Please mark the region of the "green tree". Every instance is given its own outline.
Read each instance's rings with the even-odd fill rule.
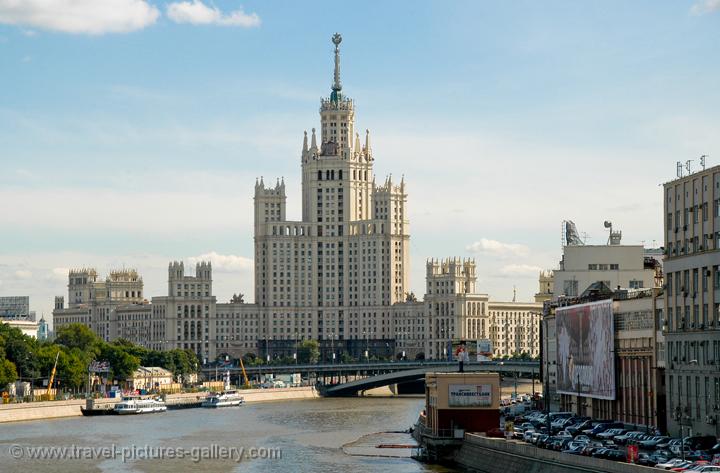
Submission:
[[[63,383],[65,387],[69,387],[75,389],[80,389],[84,386],[87,379],[87,364],[85,360],[85,355],[79,349],[75,349],[62,351],[58,360],[58,366],[57,377]]]
[[[190,350],[173,349],[169,352],[171,356],[171,365],[163,366],[167,369],[172,370],[176,379],[178,380],[182,379],[184,381],[188,376],[197,372],[199,368],[199,361],[195,353]]]
[[[298,349],[298,363],[313,364],[317,363],[320,357],[320,350],[318,341],[314,340],[304,340],[299,344]]]
[[[140,358],[130,354],[126,351],[124,347],[111,344],[105,344],[101,353],[101,358],[109,362],[113,376],[117,380],[123,382],[130,378],[140,365]]]
[[[66,347],[70,349],[77,348],[84,352],[93,352],[97,353],[103,342],[92,330],[83,324],[77,323],[73,323],[58,329],[56,336],[55,343]]]
[[[5,389],[8,384],[15,382],[17,378],[17,374],[15,365],[9,360],[4,358],[0,358],[0,391]]]

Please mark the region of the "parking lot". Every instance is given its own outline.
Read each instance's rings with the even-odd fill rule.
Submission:
[[[672,471],[711,472],[720,472],[720,444],[714,436],[699,436],[675,438],[607,419],[593,419],[586,417],[581,417],[569,412],[542,412],[531,409],[529,397],[521,397],[516,400],[503,402],[501,408],[504,414],[503,426],[495,432],[488,432],[489,436],[503,436],[515,438],[542,448],[561,452],[565,454],[590,456],[611,461],[626,462],[630,461],[637,464]]]

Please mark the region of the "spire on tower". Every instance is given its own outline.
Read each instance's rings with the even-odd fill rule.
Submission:
[[[334,80],[332,88],[333,92],[339,92],[342,88],[340,77],[340,61],[339,46],[342,40],[340,33],[335,33],[332,37],[332,41],[335,46],[335,55]],[[337,98],[337,93],[333,96]]]
[[[302,150],[303,154],[306,154],[308,150],[308,142],[307,131],[304,131],[303,146]]]
[[[316,132],[315,128],[312,128],[311,147],[314,151],[317,151]]]
[[[369,131],[370,130],[366,129],[365,152],[368,157],[368,159],[371,155],[370,140],[370,136]]]

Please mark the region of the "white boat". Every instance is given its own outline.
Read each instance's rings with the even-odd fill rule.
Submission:
[[[224,407],[239,406],[244,403],[244,398],[236,391],[226,391],[219,393],[212,393],[201,403],[202,407],[213,408]]]
[[[153,399],[127,398],[124,398],[121,402],[117,403],[114,408],[117,414],[123,415],[134,414],[141,414],[163,412],[167,410],[167,407],[164,402]]]

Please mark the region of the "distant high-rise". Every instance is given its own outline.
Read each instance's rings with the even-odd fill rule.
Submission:
[[[363,339],[369,337],[375,340],[394,338],[390,321],[390,306],[404,300],[409,288],[409,226],[406,207],[407,194],[404,180],[394,181],[390,176],[378,185],[373,170],[374,157],[370,141],[370,132],[366,130],[362,139],[356,129],[355,103],[342,92],[340,77],[340,35],[333,36],[335,64],[333,83],[329,98],[320,99],[320,136],[312,129],[309,143],[305,132],[300,158],[302,173],[302,220],[288,220],[286,216],[285,180],[278,180],[274,186],[268,186],[262,178],[255,183],[255,301],[265,315],[262,337],[269,343],[276,340],[315,339],[337,341]]]

